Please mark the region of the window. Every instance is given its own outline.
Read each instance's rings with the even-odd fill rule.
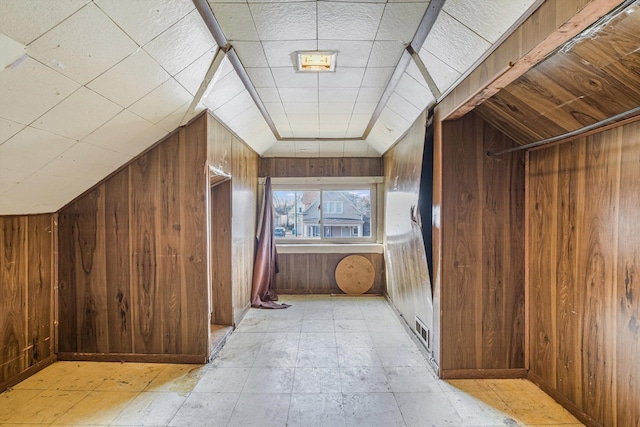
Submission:
[[[280,231],[276,236],[277,241],[290,243],[297,242],[368,242],[375,241],[375,192],[376,188],[375,184],[343,185],[330,185],[326,184],[302,185],[293,183],[272,185],[273,190],[273,202],[275,213],[275,227],[285,230],[284,234]]]

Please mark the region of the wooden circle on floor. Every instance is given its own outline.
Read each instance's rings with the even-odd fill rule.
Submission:
[[[372,263],[365,257],[358,255],[351,255],[342,259],[337,266],[335,272],[335,278],[339,288],[346,294],[362,294],[370,290],[373,285],[375,277],[375,272]]]

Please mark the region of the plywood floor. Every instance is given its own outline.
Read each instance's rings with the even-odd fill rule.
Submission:
[[[207,365],[138,364],[130,363],[58,362],[0,395],[0,425],[40,425],[263,426],[514,426],[576,426],[583,425],[533,384],[524,380],[462,380],[445,382],[435,378],[422,355],[384,299],[317,296],[283,297],[294,306],[285,310],[251,310],[214,361]]]

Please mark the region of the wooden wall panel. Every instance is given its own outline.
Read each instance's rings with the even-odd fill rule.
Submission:
[[[211,188],[211,243],[212,247],[211,254],[212,318],[212,324],[225,325],[233,325],[234,320],[233,316],[232,273],[233,261],[232,257],[231,226],[231,182],[225,182]]]
[[[54,360],[54,339],[52,326],[54,321],[52,298],[54,286],[53,262],[54,256],[54,224],[52,214],[24,216],[0,216],[0,392],[50,363]]]
[[[384,175],[382,158],[359,157],[355,158],[287,158],[279,157],[277,158],[268,157],[264,158],[260,158],[258,175],[261,177],[271,176],[272,177],[325,177],[348,176],[380,176]]]
[[[441,196],[440,217],[439,254],[435,258],[438,264],[437,303],[440,307],[440,368],[442,376],[512,375],[511,371],[524,372],[524,217],[524,161],[522,153],[496,158],[486,156],[487,151],[513,147],[515,143],[476,115],[472,113],[456,121],[442,123],[441,134],[436,133],[436,146],[440,153],[435,170],[440,174]]]
[[[426,118],[423,113],[404,138],[384,155],[384,168],[385,182],[384,195],[385,217],[385,259],[386,288],[389,298],[403,316],[411,329],[415,330],[415,316],[419,317],[429,330],[433,332],[433,309],[432,290],[422,232],[419,225],[412,220],[412,208],[417,210],[421,175]],[[430,226],[429,219],[423,217],[424,226]]]
[[[640,337],[636,325],[638,313],[636,273],[638,262],[637,236],[640,232],[640,223],[635,220],[640,203],[640,121],[559,145],[531,152],[529,172],[529,273],[531,314],[530,331],[530,376],[553,395],[564,402],[584,420],[594,425],[640,426],[640,377],[637,372]]]
[[[335,270],[339,262],[344,258],[353,254],[335,253],[305,253],[301,254],[278,254],[280,270],[275,279],[275,288],[278,293],[285,294],[343,294],[344,292],[339,288],[335,279]],[[384,259],[382,254],[360,253],[353,253],[367,258],[372,263],[375,273],[374,285],[366,294],[384,294]]]

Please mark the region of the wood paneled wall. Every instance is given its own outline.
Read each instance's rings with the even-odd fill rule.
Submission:
[[[259,176],[264,177],[268,176],[275,177],[328,177],[351,176],[383,176],[383,163],[382,158],[359,157],[329,158],[273,158],[267,157],[259,159]]]
[[[54,307],[53,300],[55,277],[54,265],[55,243],[55,227],[53,214],[27,216],[0,216],[0,392],[50,363],[54,360]]]
[[[514,142],[473,113],[458,120],[442,122],[442,129],[436,129],[435,145],[436,149],[435,171],[437,188],[435,200],[438,216],[435,220],[434,239],[437,243],[434,248],[435,303],[440,309],[440,349],[439,360],[441,375],[445,377],[468,377],[524,375],[525,362],[524,263],[524,155],[520,153],[498,158],[487,157],[486,152],[515,146]]]
[[[341,294],[345,293],[338,287],[335,278],[335,270],[339,262],[344,258],[353,254],[336,253],[309,253],[307,254],[279,254],[278,257],[280,269],[275,281],[275,288],[278,293],[285,294]],[[372,288],[366,293],[370,294],[384,294],[384,277],[383,254],[361,253],[354,252],[354,254],[363,256],[371,262],[376,274]]]
[[[433,332],[433,310],[432,291],[422,233],[419,224],[412,220],[412,208],[417,211],[421,174],[422,158],[425,135],[426,118],[423,113],[410,130],[406,136],[384,155],[385,183],[384,195],[385,203],[385,255],[387,290],[389,298],[410,326],[415,331],[415,316],[419,317],[429,330]],[[424,226],[429,227],[430,218],[426,217]]]
[[[59,212],[59,348],[62,359],[101,354],[103,358],[126,358],[130,360],[205,361],[208,350],[208,284],[206,246],[206,205],[208,186],[205,173],[206,151],[206,121],[203,115],[193,123],[176,132]],[[142,354],[146,359],[135,359]]]
[[[530,377],[560,401],[584,413],[583,419],[592,425],[620,426],[640,426],[640,246],[638,239],[640,230],[640,121],[530,153],[528,192],[529,212],[528,275],[530,303]]]

